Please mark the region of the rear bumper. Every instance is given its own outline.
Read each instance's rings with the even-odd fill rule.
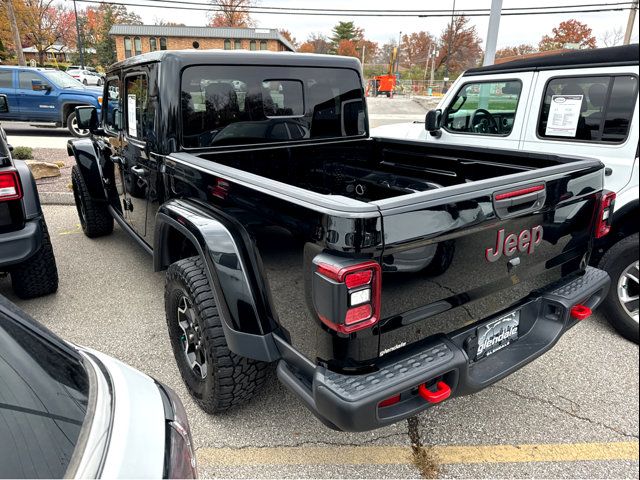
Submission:
[[[477,346],[477,328],[500,317],[500,314],[450,335],[434,336],[419,344],[393,352],[380,360],[376,371],[361,375],[343,375],[317,365],[311,370],[307,361],[301,359],[290,347],[277,366],[278,379],[297,395],[321,421],[332,428],[347,431],[365,431],[391,424],[414,415],[441,401],[425,400],[418,390],[421,385],[431,389],[443,382],[451,390],[446,399],[478,392],[521,368],[553,347],[560,337],[579,321],[571,317],[570,308],[579,304],[594,309],[600,304],[608,292],[610,280],[606,272],[588,266],[584,274],[551,286],[543,291],[533,293],[529,298],[511,309],[520,311],[519,338],[503,349],[476,361],[474,357]],[[396,404],[381,407],[380,402],[399,395]]]
[[[19,264],[31,257],[41,247],[43,234],[42,227],[42,219],[39,217],[32,220],[27,221],[22,229],[15,231],[0,234],[0,270],[5,267]]]

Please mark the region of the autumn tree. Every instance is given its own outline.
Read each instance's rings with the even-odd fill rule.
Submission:
[[[327,38],[327,37],[319,33],[312,33],[303,44],[299,47],[298,51],[301,53],[306,53],[327,54],[331,51],[331,44]]]
[[[249,13],[248,9],[256,4],[254,0],[210,0],[214,8],[212,9],[209,26],[214,27],[230,27],[245,28],[254,26],[255,22]]]
[[[586,48],[591,49],[596,48],[596,38],[592,34],[592,29],[585,24],[574,19],[560,22],[559,26],[552,29],[552,35],[544,35],[539,44],[539,50],[542,51],[554,50],[564,48],[568,44],[572,44],[576,45],[580,48]]]
[[[340,40],[337,47],[336,52],[338,55],[354,57],[359,59],[359,55],[354,41],[344,39],[346,40]]]
[[[102,4],[96,7],[90,7],[85,10],[83,17],[83,29],[85,45],[92,45],[96,50],[96,59],[99,65],[108,66],[117,60],[115,40],[109,33],[113,25],[118,24],[142,24],[141,18],[136,14],[129,11],[124,5]]]
[[[332,30],[331,45],[333,53],[337,52],[339,45],[342,40],[346,40],[354,42],[357,42],[363,39],[363,30],[355,26],[354,22],[351,21],[347,22],[340,21]]]
[[[377,42],[367,40],[363,38],[355,43],[355,47],[358,52],[358,58],[363,59],[363,50],[364,52],[364,63],[374,63],[376,58],[378,54],[378,46]]]
[[[425,65],[430,52],[432,50],[435,40],[432,35],[423,31],[411,33],[410,36],[406,34],[402,36],[402,42],[400,47],[401,65],[410,68],[413,66],[418,64]]]
[[[280,29],[282,30],[279,30],[280,35],[290,42],[290,44],[297,50],[299,46],[299,45],[295,37],[294,38],[290,31],[285,29]]]
[[[521,45],[509,47],[505,47],[496,51],[495,58],[505,58],[531,54],[537,51],[535,47],[531,45],[527,44],[521,44]]]
[[[436,59],[436,70],[444,65],[446,72],[450,77],[455,76],[470,68],[476,66],[479,62],[482,56],[481,40],[478,36],[475,26],[469,25],[470,19],[465,16],[459,16],[454,19],[443,31],[440,36],[439,43],[441,47],[438,55]]]

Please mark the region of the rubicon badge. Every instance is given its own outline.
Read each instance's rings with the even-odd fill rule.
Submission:
[[[505,236],[505,229],[500,229],[497,233],[496,244],[494,248],[487,248],[485,252],[485,257],[488,262],[494,262],[501,258],[503,254],[508,257],[512,256],[516,252],[533,254],[537,246],[542,242],[543,230],[543,226],[536,226],[529,230],[524,230],[518,234],[514,233]]]

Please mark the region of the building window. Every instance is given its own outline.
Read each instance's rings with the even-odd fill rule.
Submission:
[[[167,50],[167,41],[166,37],[161,37],[160,40],[160,50]]]
[[[267,50],[267,42],[263,40],[263,41],[260,42],[260,50]]]
[[[124,41],[125,58],[130,58],[132,55],[132,44],[131,39],[130,37],[126,37],[125,36]]]
[[[236,39],[234,43],[234,48],[237,49],[242,49],[242,43],[240,39]]]
[[[229,39],[225,39],[224,44],[224,49],[226,50],[230,50],[232,47],[231,40]]]
[[[251,40],[250,43],[250,49],[251,51],[255,51],[257,49],[257,45],[255,40]]]
[[[142,53],[142,42],[140,37],[135,37],[134,39],[135,55],[141,55]]]
[[[194,49],[198,49],[200,46],[200,45],[198,41],[194,41],[192,44],[192,45]]]
[[[157,50],[157,40],[155,37],[151,37],[149,40],[150,50],[152,52]]]

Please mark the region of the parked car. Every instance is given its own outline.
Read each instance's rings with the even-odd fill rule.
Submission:
[[[66,127],[73,136],[80,137],[87,136],[89,133],[78,128],[74,108],[80,105],[88,105],[93,106],[100,110],[102,102],[102,89],[94,87],[87,87],[65,73],[58,70],[26,67],[6,66],[0,66],[0,94],[6,95],[8,100],[10,112],[0,114],[0,120],[7,120],[34,123],[52,123],[59,127]]]
[[[509,375],[549,350],[566,331],[587,317],[608,293],[609,275],[587,265],[594,235],[606,235],[613,196],[603,191],[603,165],[600,161],[561,155],[542,155],[484,148],[459,148],[426,143],[369,138],[360,62],[350,57],[211,51],[145,53],[111,67],[104,91],[120,93],[110,96],[100,118],[94,107],[77,107],[80,126],[92,131],[92,138],[69,141],[68,151],[77,161],[72,170],[73,192],[82,229],[89,238],[111,233],[115,221],[153,257],[154,270],[166,270],[164,301],[169,335],[182,378],[196,402],[210,414],[234,407],[262,388],[269,362],[277,362],[278,378],[328,427],[362,432],[399,421],[449,398],[474,393]]]
[[[37,188],[31,172],[24,161],[14,160],[11,155],[12,148],[7,142],[6,134],[0,125],[0,272],[10,273],[14,292],[21,298],[32,298],[56,292],[58,287],[58,273],[54,254],[45,219],[41,209]],[[8,112],[6,95],[0,95],[0,114]]]
[[[87,66],[85,65],[84,67],[80,65],[70,65],[67,69],[66,71],[75,70],[87,70],[94,73],[99,73],[95,67]]]
[[[86,86],[90,85],[101,86],[103,85],[104,81],[102,76],[96,72],[94,72],[87,70],[67,70],[66,73]]]
[[[0,478],[197,478],[196,463],[189,425],[183,405],[177,395],[168,387],[127,365],[98,351],[73,345],[61,339],[0,295],[0,445]]]
[[[639,241],[639,167],[638,152],[640,124],[639,119],[638,85],[640,48],[636,45],[580,51],[510,62],[466,71],[454,84],[435,110],[428,114],[426,123],[401,124],[378,127],[372,132],[373,136],[425,141],[435,145],[480,146],[536,152],[544,154],[570,154],[597,158],[605,164],[605,188],[617,194],[611,234],[597,240],[589,263],[609,272],[614,286],[606,298],[602,311],[611,324],[625,337],[637,343],[639,339],[638,281]]]

